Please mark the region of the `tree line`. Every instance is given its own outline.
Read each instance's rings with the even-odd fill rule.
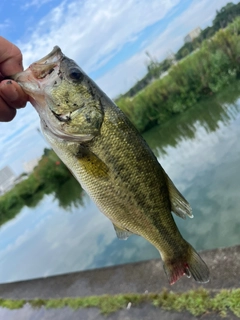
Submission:
[[[191,42],[186,43],[177,51],[175,55],[172,55],[164,60],[160,62],[155,58],[151,56],[147,51],[146,54],[148,58],[147,68],[147,72],[145,76],[141,79],[132,87],[125,93],[119,96],[118,98],[125,97],[132,97],[147,86],[154,80],[159,78],[165,72],[177,61],[181,60],[200,47],[203,41],[212,37],[215,33],[221,29],[226,27],[230,23],[238,16],[240,15],[240,3],[236,4],[236,5],[230,2],[225,6],[216,12],[216,16],[213,21],[212,26],[207,27],[201,31],[200,35]]]

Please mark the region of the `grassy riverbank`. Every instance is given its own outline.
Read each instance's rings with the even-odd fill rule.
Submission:
[[[136,307],[144,303],[149,303],[157,307],[167,310],[180,312],[187,311],[196,316],[200,316],[207,312],[214,312],[219,313],[224,316],[230,311],[240,318],[240,307],[239,303],[240,297],[240,289],[226,290],[221,290],[218,292],[210,292],[201,288],[197,290],[193,290],[182,293],[175,293],[165,290],[160,293],[136,294],[132,293],[126,294],[94,296],[74,298],[54,299],[14,300],[10,300],[0,299],[0,307],[11,309],[21,309],[26,303],[30,304],[33,308],[39,308],[43,306],[47,309],[69,307],[73,309],[96,307],[100,309],[103,314],[107,315],[122,309],[126,309],[130,303],[130,307]]]
[[[121,98],[116,101],[118,105],[130,119],[140,132],[144,131],[155,125],[164,123],[175,115],[183,112],[187,109],[194,106],[199,100],[218,92],[223,88],[231,83],[234,79],[239,78],[240,72],[240,18],[236,18],[228,27],[219,31],[210,39],[203,42],[200,48],[179,62],[169,70],[169,73],[163,78],[155,81],[132,98]]]

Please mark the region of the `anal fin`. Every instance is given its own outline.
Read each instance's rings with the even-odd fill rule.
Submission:
[[[166,178],[166,182],[168,187],[169,194],[171,205],[171,210],[178,216],[184,219],[188,216],[191,218],[193,218],[192,210],[190,205],[187,201],[178,190],[173,183],[166,173],[164,172]]]
[[[114,224],[113,225],[113,226],[115,230],[117,237],[122,240],[127,240],[129,236],[130,236],[134,233],[131,233],[130,231],[120,228]]]

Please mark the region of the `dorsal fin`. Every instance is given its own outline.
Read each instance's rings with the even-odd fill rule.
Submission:
[[[132,233],[130,231],[122,229],[123,228],[120,228],[114,224],[113,225],[113,226],[116,232],[117,237],[122,240],[127,240],[129,236],[130,236],[134,233]]]
[[[178,216],[184,219],[188,216],[191,218],[193,218],[192,210],[189,203],[187,201],[181,194],[175,186],[171,180],[165,172],[164,172],[166,179],[167,186],[168,188],[171,205],[171,210]]]

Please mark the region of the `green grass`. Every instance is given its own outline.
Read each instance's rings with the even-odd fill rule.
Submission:
[[[174,293],[170,291],[164,290],[160,293],[136,294],[132,293],[126,294],[110,295],[94,296],[73,298],[51,299],[18,300],[10,300],[0,299],[0,307],[11,309],[21,309],[27,302],[34,308],[39,308],[43,306],[47,309],[51,309],[69,307],[75,310],[81,308],[87,308],[94,307],[99,308],[102,314],[108,315],[121,309],[125,309],[130,301],[132,308],[144,303],[151,304],[165,310],[178,312],[187,311],[196,316],[200,316],[207,312],[214,312],[226,317],[228,310],[240,318],[240,289],[224,290],[217,292],[211,292],[201,288],[200,289],[188,291],[183,293]]]

